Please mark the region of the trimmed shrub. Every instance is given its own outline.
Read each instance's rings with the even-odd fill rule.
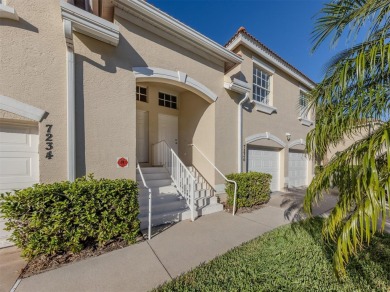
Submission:
[[[51,255],[70,251],[77,252],[88,246],[97,245],[101,246],[113,239],[122,239],[130,243],[134,243],[139,232],[139,221],[137,217],[139,212],[137,184],[133,180],[121,179],[112,180],[108,179],[96,179],[91,175],[87,177],[79,178],[73,183],[67,181],[50,184],[37,184],[32,187],[17,191],[13,194],[1,194],[0,212],[6,220],[6,230],[12,231],[11,239],[22,251],[22,255],[30,259],[42,254]]]
[[[246,173],[235,173],[227,175],[227,178],[233,180],[237,182],[237,199],[236,206],[238,209],[244,207],[250,207],[262,204],[267,202],[270,198],[270,192],[271,194],[270,185],[272,175],[264,173],[254,172],[250,172]],[[234,184],[227,182],[225,190],[228,195],[227,206],[233,206],[234,194]]]

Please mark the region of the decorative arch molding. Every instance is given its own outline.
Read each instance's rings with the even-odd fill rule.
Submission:
[[[133,72],[138,82],[139,81],[164,81],[182,87],[184,87],[193,92],[200,95],[205,99],[211,103],[217,100],[218,96],[203,84],[190,77],[186,73],[179,71],[173,71],[165,69],[153,67],[133,67]]]
[[[274,135],[273,135],[268,132],[264,132],[266,133],[261,133],[252,135],[246,138],[245,140],[246,144],[248,144],[258,140],[264,139],[271,140],[282,146],[284,148],[286,147],[286,143],[285,143],[279,138]]]
[[[19,101],[13,98],[1,95],[0,96],[0,109],[23,117],[26,118],[39,122],[43,119],[45,112],[44,110],[38,108],[25,103]]]
[[[298,145],[305,145],[305,140],[301,138],[302,139],[298,139],[293,141],[288,144],[288,148],[291,148]]]

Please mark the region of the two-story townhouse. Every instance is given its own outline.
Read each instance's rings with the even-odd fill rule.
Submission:
[[[220,189],[224,181],[218,172],[227,173],[251,170],[270,172],[274,176],[272,190],[281,190],[290,182],[291,186],[305,185],[311,180],[311,163],[306,161],[302,151],[305,137],[311,123],[308,118],[299,115],[297,108],[300,98],[314,84],[308,78],[242,30],[234,36],[227,47],[222,46],[144,1],[134,0],[72,1],[46,1],[8,0],[0,3],[0,62],[0,192],[23,188],[39,182],[46,183],[76,178],[91,173],[97,177],[138,179],[140,183],[141,222],[147,222],[147,193],[140,180],[141,170],[153,192],[153,219],[155,224],[194,217],[223,209],[215,200],[214,191]],[[0,246],[6,244],[7,233],[0,231]],[[297,172],[304,173],[304,178],[293,178]],[[252,45],[245,44],[244,38],[251,40]],[[178,195],[184,196],[185,200],[179,200]],[[141,166],[137,172],[137,161]]]
[[[243,58],[243,62],[225,74],[225,83],[227,88],[236,85],[250,87],[249,99],[241,101],[243,110],[241,125],[242,129],[240,149],[242,156],[239,162],[238,170],[266,172],[272,174],[271,191],[278,191],[288,188],[306,186],[311,181],[313,172],[313,162],[309,160],[304,151],[306,136],[313,124],[313,114],[305,110],[307,103],[306,94],[314,87],[315,83],[305,75],[267,47],[241,27],[225,46]],[[240,101],[239,95],[236,103]]]

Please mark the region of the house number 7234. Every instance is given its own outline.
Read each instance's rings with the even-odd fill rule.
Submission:
[[[53,125],[48,125],[50,124],[46,125],[47,129],[45,143],[46,141],[46,145],[45,150],[47,151],[46,154],[46,158],[48,159],[52,159],[54,155],[53,154],[53,147],[54,149],[53,142],[53,135],[51,132]]]

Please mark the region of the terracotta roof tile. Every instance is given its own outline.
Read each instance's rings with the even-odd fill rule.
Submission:
[[[246,30],[245,27],[241,26],[233,36],[225,45],[225,47],[227,47],[241,34],[245,35],[246,36],[253,41],[260,47],[268,53],[277,59],[281,62],[286,66],[297,73],[305,78],[314,84],[316,84],[313,80],[306,75],[295,67],[289,63],[280,56],[273,51],[257,39]]]

